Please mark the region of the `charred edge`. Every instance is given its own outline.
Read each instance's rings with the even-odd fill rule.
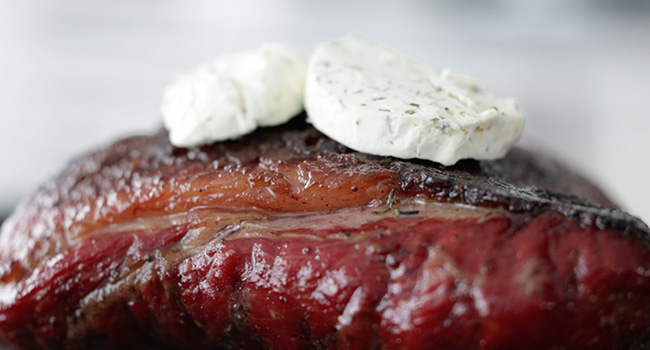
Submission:
[[[546,211],[553,211],[561,214],[572,221],[577,221],[582,227],[595,227],[602,230],[612,229],[639,240],[650,246],[650,229],[640,220],[618,209],[598,207],[577,197],[553,193],[542,189],[530,187],[518,187],[498,181],[485,178],[470,177],[461,179],[455,178],[454,173],[445,173],[435,168],[421,168],[416,171],[398,172],[403,175],[400,182],[402,191],[406,193],[415,193],[419,191],[425,191],[434,199],[441,202],[455,203],[492,208],[499,208],[518,213],[531,213],[535,214]]]

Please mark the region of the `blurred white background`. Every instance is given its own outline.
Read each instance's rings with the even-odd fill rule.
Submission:
[[[48,177],[60,170],[70,158],[126,135],[149,132],[162,125],[158,111],[162,90],[176,75],[225,52],[254,48],[267,41],[285,42],[308,55],[317,43],[353,33],[361,34],[434,67],[446,67],[476,76],[481,84],[496,95],[517,97],[528,112],[527,126],[521,143],[541,148],[561,158],[603,186],[609,194],[631,212],[650,223],[650,197],[648,153],[650,147],[650,5],[648,1],[546,0],[385,0],[363,1],[337,0],[242,0],[232,1],[184,0],[123,0],[101,1],[75,0],[0,0],[0,184],[0,215],[8,213],[18,201]]]

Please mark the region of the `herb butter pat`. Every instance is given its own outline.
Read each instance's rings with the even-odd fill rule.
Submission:
[[[228,54],[201,66],[191,73],[179,79],[167,89],[164,95],[161,110],[165,127],[169,130],[171,144],[180,147],[190,147],[238,137],[251,132],[259,126],[271,126],[284,123],[302,111],[306,65],[306,61],[291,49],[279,44],[266,44],[257,50]]]
[[[305,107],[310,122],[319,130],[331,138],[355,150],[378,155],[425,159],[449,165],[466,158],[483,159],[494,159],[504,156],[521,134],[524,122],[523,112],[514,100],[496,98],[480,90],[470,77],[450,73],[446,70],[435,71],[417,62],[400,56],[382,47],[359,37],[348,37],[341,40],[321,44],[310,59],[307,72],[305,94]]]

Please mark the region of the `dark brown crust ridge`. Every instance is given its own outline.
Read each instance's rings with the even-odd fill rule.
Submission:
[[[618,208],[596,187],[577,175],[570,172],[557,163],[547,159],[536,161],[536,156],[528,151],[515,148],[503,159],[495,161],[464,161],[452,167],[444,167],[434,164],[418,166],[409,163],[408,170],[402,172],[402,161],[393,161],[392,165],[402,174],[402,189],[406,191],[413,187],[417,187],[434,195],[435,200],[461,203],[474,206],[499,208],[518,213],[524,212],[535,213],[543,211],[555,211],[587,227],[593,226],[602,229],[614,229],[649,243],[648,225]],[[548,167],[539,167],[542,161]]]

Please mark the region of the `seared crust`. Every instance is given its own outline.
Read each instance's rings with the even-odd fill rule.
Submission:
[[[282,127],[262,129],[242,139],[199,148],[183,149],[172,147],[164,130],[152,136],[137,136],[116,143],[109,148],[92,153],[74,161],[57,177],[47,183],[21,205],[3,227],[0,237],[0,275],[5,282],[12,265],[20,264],[24,269],[30,269],[44,256],[63,250],[77,240],[108,225],[142,218],[179,213],[197,206],[214,206],[228,208],[254,208],[277,211],[329,210],[387,200],[387,188],[400,189],[398,196],[415,196],[423,194],[441,202],[453,202],[482,207],[497,207],[516,212],[556,211],[586,226],[594,225],[601,229],[612,228],[646,241],[650,235],[647,227],[639,220],[616,208],[597,187],[553,161],[520,149],[513,149],[506,158],[496,161],[463,161],[452,167],[445,167],[433,162],[403,160],[387,157],[379,157],[355,152],[333,141],[306,124],[302,116]]]
[[[462,161],[452,167],[445,167],[433,162],[403,160],[357,153],[331,140],[308,125],[301,116],[280,127],[262,129],[241,139],[198,148],[183,149],[172,147],[164,130],[150,136],[132,137],[75,160],[58,176],[48,182],[22,204],[4,224],[0,236],[0,279],[6,281],[23,275],[19,272],[34,268],[40,259],[63,250],[93,232],[109,225],[144,218],[185,212],[191,207],[253,208],[282,212],[328,210],[386,201],[391,188],[396,189],[397,197],[424,195],[441,202],[452,202],[481,207],[500,208],[514,212],[556,211],[585,226],[593,226],[603,229],[612,228],[647,242],[650,236],[648,227],[638,219],[618,209],[598,188],[554,161],[521,149],[514,149],[503,159],[496,161]]]

